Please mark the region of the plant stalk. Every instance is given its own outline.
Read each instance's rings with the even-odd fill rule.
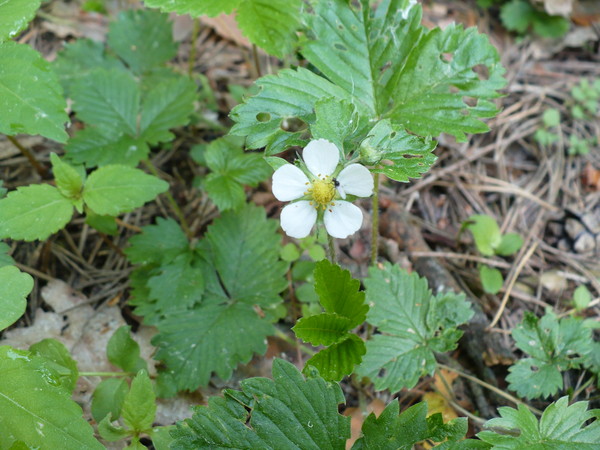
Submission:
[[[336,264],[336,258],[335,245],[334,238],[330,235],[328,233],[328,257],[330,261],[332,264]]]
[[[196,48],[200,27],[200,22],[198,18],[195,18],[193,22],[193,27],[191,39],[191,46],[188,59],[188,76],[192,77],[193,72],[195,64],[196,57],[197,51],[197,46]]]
[[[43,178],[47,175],[47,169],[40,164],[34,157],[31,152],[19,143],[17,139],[13,136],[7,135],[8,140],[20,151],[22,155],[26,157],[31,165],[32,165],[39,175]]]
[[[372,199],[372,231],[371,254],[371,265],[375,265],[377,263],[378,251],[379,219],[379,201],[378,197],[379,191],[379,173],[374,173],[374,187]]]

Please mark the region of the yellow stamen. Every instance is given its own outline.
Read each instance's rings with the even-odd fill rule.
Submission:
[[[335,187],[333,182],[327,178],[322,180],[318,179],[312,182],[312,189],[308,191],[312,191],[312,197],[318,208],[326,209],[327,205],[332,201],[335,195]]]

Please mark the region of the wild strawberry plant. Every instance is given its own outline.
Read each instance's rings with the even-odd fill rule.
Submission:
[[[174,199],[170,197],[176,219],[160,217],[130,239],[124,254],[133,266],[129,304],[144,323],[155,327],[157,376],[148,376],[153,362],[143,359],[128,327],[119,328],[108,342],[107,357],[117,370],[96,387],[91,405],[95,429],[83,418],[81,407],[70,398],[80,375],[76,362],[61,342],[47,338],[25,350],[0,345],[0,448],[104,448],[102,442],[127,441],[130,448],[143,448],[142,439],[149,436],[156,448],[345,448],[351,420],[338,412],[345,399],[339,382],[346,376],[394,394],[438,370],[437,355],[454,350],[473,311],[463,294],[431,292],[425,280],[392,264],[373,265],[362,283],[335,263],[334,247],[330,245],[328,262],[312,231],[315,225],[333,238],[345,237],[361,228],[364,215],[352,202],[358,197],[378,196],[378,173],[403,183],[423,175],[434,162],[435,138],[445,132],[464,142],[468,134],[488,131],[483,120],[498,113],[493,100],[505,83],[498,54],[485,36],[457,25],[432,29],[421,26],[421,6],[410,0],[384,0],[374,7],[366,0],[281,1],[277,0],[178,1],[148,0],[147,5],[195,16],[236,10],[239,25],[253,43],[289,61],[296,46],[306,63],[257,79],[258,92],[233,109],[230,134],[194,151],[194,159],[211,171],[195,181],[221,212],[200,238],[192,235]],[[0,238],[29,241],[46,239],[69,223],[74,213],[84,214],[93,226],[115,230],[114,219],[169,191],[149,160],[153,147],[170,144],[174,129],[194,122],[195,107],[202,78],[180,74],[167,64],[176,53],[167,16],[152,10],[126,11],[110,27],[107,45],[84,39],[68,45],[51,67],[32,47],[10,41],[35,14],[39,1],[7,0],[0,9],[0,107],[0,132],[39,134],[64,145],[65,157],[51,155],[53,181],[0,192]],[[465,440],[467,418],[444,422],[439,414],[428,417],[425,402],[400,413],[398,401],[392,401],[379,417],[368,416],[352,449],[409,448],[424,441],[442,448],[520,448],[524,445],[589,448],[600,440],[598,413],[581,401],[567,407],[566,397],[550,405],[538,421],[526,407],[502,408],[477,439]],[[508,379],[511,388],[526,399],[554,395],[563,388],[561,372],[586,368],[591,384],[599,371],[598,344],[591,340],[591,323],[575,317],[559,318],[549,312],[541,319],[529,314],[513,334],[518,347],[532,357],[516,362]],[[285,299],[295,284],[304,287],[307,306],[292,328],[298,338],[322,349],[299,348],[312,355],[302,370],[279,358],[273,361],[272,379],[250,378],[195,408],[192,417],[173,426],[155,428],[156,399],[207,385],[213,376],[228,380],[238,365],[266,352],[267,338],[278,332],[275,323],[290,315]],[[24,313],[33,278],[17,269],[5,243],[0,243],[0,330],[12,325]],[[275,198],[292,202],[281,211],[282,231],[304,241],[283,247],[279,223],[267,217],[265,209],[248,203],[244,186],[255,186],[272,173]],[[480,240],[474,227],[477,243],[500,255],[505,239],[498,232]],[[67,135],[66,96],[82,128]],[[303,146],[302,157],[292,164],[278,154]],[[299,260],[303,249],[317,262]],[[377,209],[372,210],[376,249]],[[153,176],[136,167],[141,161]],[[523,385],[525,376],[535,385]]]

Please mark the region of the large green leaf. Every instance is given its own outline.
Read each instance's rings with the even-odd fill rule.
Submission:
[[[61,386],[69,396],[73,394],[79,375],[76,361],[72,357],[68,350],[63,343],[55,339],[47,338],[30,346],[29,351],[38,356],[45,358],[47,363],[55,373],[55,379],[58,383],[57,385]]]
[[[66,103],[56,76],[52,71],[48,63],[31,47],[13,42],[0,43],[0,110],[3,114],[0,118],[0,133],[11,135],[22,133],[31,134],[39,134],[50,139],[60,142],[65,142],[68,136],[65,130],[65,123],[69,122],[66,112]]]
[[[26,298],[33,288],[33,280],[31,276],[21,272],[14,266],[5,266],[0,268],[0,279],[3,281],[0,285],[0,331],[3,330],[14,323],[24,314],[27,304]]]
[[[166,307],[163,312],[164,317],[154,321],[159,331],[153,342],[159,349],[155,357],[166,364],[167,370],[162,374],[163,384],[172,383],[169,389],[194,389],[209,382],[212,372],[226,380],[239,362],[248,362],[254,353],[264,353],[266,349],[266,336],[275,332],[271,323],[276,317],[271,310],[281,303],[279,294],[286,286],[285,274],[287,265],[278,259],[280,242],[280,235],[276,233],[277,222],[266,219],[264,209],[252,206],[247,206],[237,211],[225,213],[210,226],[199,250],[206,261],[203,265],[205,289],[201,303],[197,303],[186,310],[173,303],[171,312]]]
[[[593,350],[593,339],[589,328],[584,327],[581,318],[571,317],[559,319],[549,310],[540,320],[534,314],[527,312],[522,322],[513,329],[512,335],[516,342],[517,347],[531,356],[520,360],[514,365],[509,368],[510,373],[506,379],[509,383],[509,387],[523,397],[530,398],[546,397],[557,393],[563,386],[563,379],[562,372],[574,368],[579,368],[586,358]]]
[[[31,448],[100,449],[104,448],[93,436],[93,429],[82,416],[81,407],[71,399],[62,385],[54,367],[44,358],[3,345],[0,349],[0,430],[0,448],[10,448],[13,443],[21,441]]]
[[[463,332],[455,328],[469,320],[473,313],[463,295],[441,294],[434,296],[428,288],[427,281],[414,273],[410,275],[396,265],[386,263],[382,269],[373,267],[369,271],[369,277],[365,280],[367,303],[371,306],[367,318],[368,322],[376,326],[381,334],[376,334],[367,343],[367,351],[362,363],[357,369],[358,374],[371,378],[377,390],[386,389],[396,392],[405,387],[412,388],[417,382],[420,376],[433,372],[436,366],[434,352],[452,351]]]
[[[40,6],[42,0],[4,0],[0,5],[0,43],[15,36],[28,25],[28,24],[34,17],[37,10]]]
[[[240,29],[249,40],[271,54],[282,58],[290,53],[296,40],[295,32],[300,27],[299,12],[302,5],[302,0],[242,0],[237,10],[237,21]]]
[[[108,44],[122,60],[126,62],[134,73],[141,74],[174,58],[177,52],[177,46],[173,40],[172,33],[172,24],[166,15],[154,10],[127,10],[120,13],[117,21],[111,23],[108,35]]]
[[[69,221],[73,213],[73,205],[71,201],[62,195],[56,187],[45,184],[20,187],[8,194],[4,199],[0,200],[0,238],[18,239],[28,241],[45,239],[53,233],[64,227]]]
[[[110,215],[115,216],[124,212],[128,212],[152,200],[159,194],[168,190],[168,183],[153,176],[149,175],[138,169],[117,165],[109,165],[98,169],[91,173],[84,186],[83,197],[86,205],[96,213],[102,215]]]
[[[0,268],[6,266],[15,264],[15,262],[11,256],[7,253],[10,251],[10,246],[3,242],[0,242]]]
[[[88,124],[99,126],[115,132],[125,132],[133,136],[137,135],[137,118],[140,102],[140,93],[137,83],[129,73],[115,68],[109,71],[102,69],[95,69],[72,86],[71,96],[74,102],[73,107],[79,118]]]
[[[315,374],[305,379],[291,363],[276,358],[273,364],[273,380],[262,378],[253,378],[242,381],[242,391],[224,391],[225,397],[210,397],[208,406],[197,407],[192,418],[186,420],[186,425],[180,423],[172,434],[176,439],[171,448],[178,449],[238,448],[253,449],[343,449],[346,441],[350,436],[350,420],[338,413],[338,405],[344,401],[343,393],[337,383],[328,383]]]
[[[168,0],[145,0],[144,2],[148,7],[159,8],[163,11],[168,12],[175,12],[179,14],[188,14],[193,17],[197,17],[203,15],[216,16],[222,13],[228,14],[232,12],[242,0],[221,0],[217,1],[211,0],[180,0],[176,1]]]
[[[569,406],[567,397],[563,397],[546,408],[539,421],[524,405],[519,405],[517,410],[507,407],[499,407],[501,417],[492,419],[485,423],[485,427],[495,431],[482,431],[477,436],[484,441],[500,449],[514,450],[526,448],[539,449],[572,449],[593,450],[597,448],[600,441],[600,410],[587,410],[588,401],[577,402]],[[591,419],[595,419],[590,423],[586,423]]]
[[[168,263],[184,252],[189,248],[189,243],[185,234],[173,219],[164,219],[159,217],[156,221],[156,225],[149,225],[143,228],[143,232],[130,238],[130,247],[125,249],[125,253],[131,263],[136,264],[161,263]]]

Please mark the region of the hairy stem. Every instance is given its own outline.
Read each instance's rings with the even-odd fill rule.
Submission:
[[[379,191],[379,173],[374,173],[374,189],[372,199],[372,231],[371,254],[371,264],[374,265],[377,263],[378,250],[379,220],[379,201],[378,197]]]
[[[330,235],[328,233],[328,258],[332,264],[336,264],[336,258],[335,245],[334,238]]]
[[[48,170],[40,164],[34,157],[30,151],[19,143],[17,139],[13,136],[7,135],[8,140],[21,152],[21,154],[27,158],[29,162],[42,178],[46,176]]]
[[[200,22],[198,18],[195,18],[193,22],[193,27],[191,39],[191,46],[189,54],[188,63],[188,76],[192,76],[196,58],[197,48],[196,46],[200,28]]]
[[[255,68],[257,74],[257,78],[260,78],[262,75],[262,71],[257,47],[254,43],[252,46],[252,52]]]
[[[192,240],[193,235],[185,217],[169,190],[168,190],[165,195],[174,213],[178,218],[182,228],[188,238]],[[144,163],[151,173],[158,178],[161,178],[157,169],[153,164],[150,159],[146,159]]]

